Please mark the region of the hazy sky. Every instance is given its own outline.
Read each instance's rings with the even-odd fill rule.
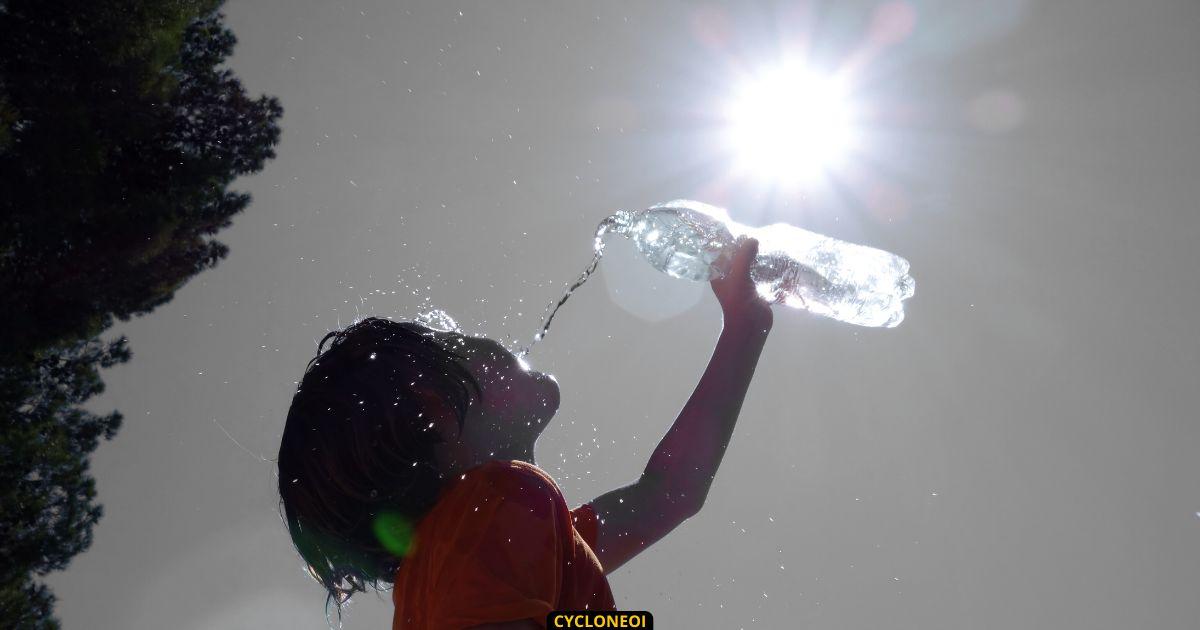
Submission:
[[[225,12],[240,41],[232,65],[251,91],[278,95],[286,107],[278,156],[261,175],[239,183],[256,201],[222,237],[232,254],[151,315],[115,329],[130,337],[135,359],[105,376],[110,388],[94,407],[124,411],[125,426],[93,459],[105,513],[90,550],[52,580],[65,628],[323,629],[323,591],[304,574],[277,511],[273,458],[294,385],[324,332],[369,314],[409,318],[431,304],[445,309],[472,332],[525,341],[537,330],[544,307],[587,265],[592,229],[609,212],[687,196],[726,206],[744,224],[783,222],[896,252],[910,260],[918,288],[901,327],[876,331],[780,310],[733,442],[703,513],[610,577],[619,607],[652,610],[661,628],[1065,629],[1192,628],[1200,616],[1200,377],[1200,274],[1200,4],[1192,0],[1035,0],[792,3],[596,2],[446,2],[230,0]],[[667,279],[614,241],[597,277],[564,309],[530,361],[562,383],[562,407],[536,453],[574,505],[634,478],[702,373],[720,328],[720,311],[705,285]],[[740,78],[806,42],[815,67],[856,69],[855,100],[872,113],[869,134],[832,183],[798,197],[729,175],[730,160],[717,139],[718,115]],[[391,601],[365,596],[348,610],[347,629],[389,628]]]

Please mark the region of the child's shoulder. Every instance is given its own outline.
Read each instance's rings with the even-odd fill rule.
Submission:
[[[486,489],[509,498],[526,498],[532,500],[548,500],[555,503],[563,503],[564,499],[556,483],[550,475],[535,465],[518,460],[492,460],[467,471],[460,482],[475,489]]]
[[[550,475],[540,468],[533,464],[518,460],[491,460],[467,471],[463,477],[463,481],[473,479],[478,482],[486,482],[490,484],[517,485],[525,485],[537,487],[552,487],[557,489],[557,484]]]

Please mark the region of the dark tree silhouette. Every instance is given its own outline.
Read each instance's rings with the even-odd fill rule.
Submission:
[[[81,406],[104,388],[98,371],[130,357],[124,338],[104,341],[99,338],[117,320],[143,314],[170,300],[178,287],[225,256],[227,248],[212,238],[251,202],[248,195],[227,189],[236,177],[261,170],[279,138],[280,103],[273,97],[250,98],[234,74],[223,65],[236,43],[218,10],[223,0],[0,0],[0,314],[0,591],[0,623],[9,628],[56,628],[53,596],[39,580],[88,547],[100,512],[88,459],[100,441],[114,437],[122,419],[118,412],[97,416]]]

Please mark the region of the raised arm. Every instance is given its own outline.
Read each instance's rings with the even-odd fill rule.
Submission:
[[[736,253],[730,274],[710,284],[723,309],[723,328],[704,374],[673,424],[656,448],[638,481],[600,496],[591,502],[603,524],[599,528],[597,556],[608,574],[664,536],[701,509],[729,442],[756,365],[773,321],[770,306],[757,295],[748,273],[757,251],[757,242],[752,239],[743,243]]]

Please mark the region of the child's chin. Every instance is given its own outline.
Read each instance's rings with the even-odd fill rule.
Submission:
[[[560,391],[556,380],[551,376],[538,372],[534,372],[535,379],[540,387],[537,397],[539,408],[536,413],[547,421],[554,416],[558,409],[560,404]]]

